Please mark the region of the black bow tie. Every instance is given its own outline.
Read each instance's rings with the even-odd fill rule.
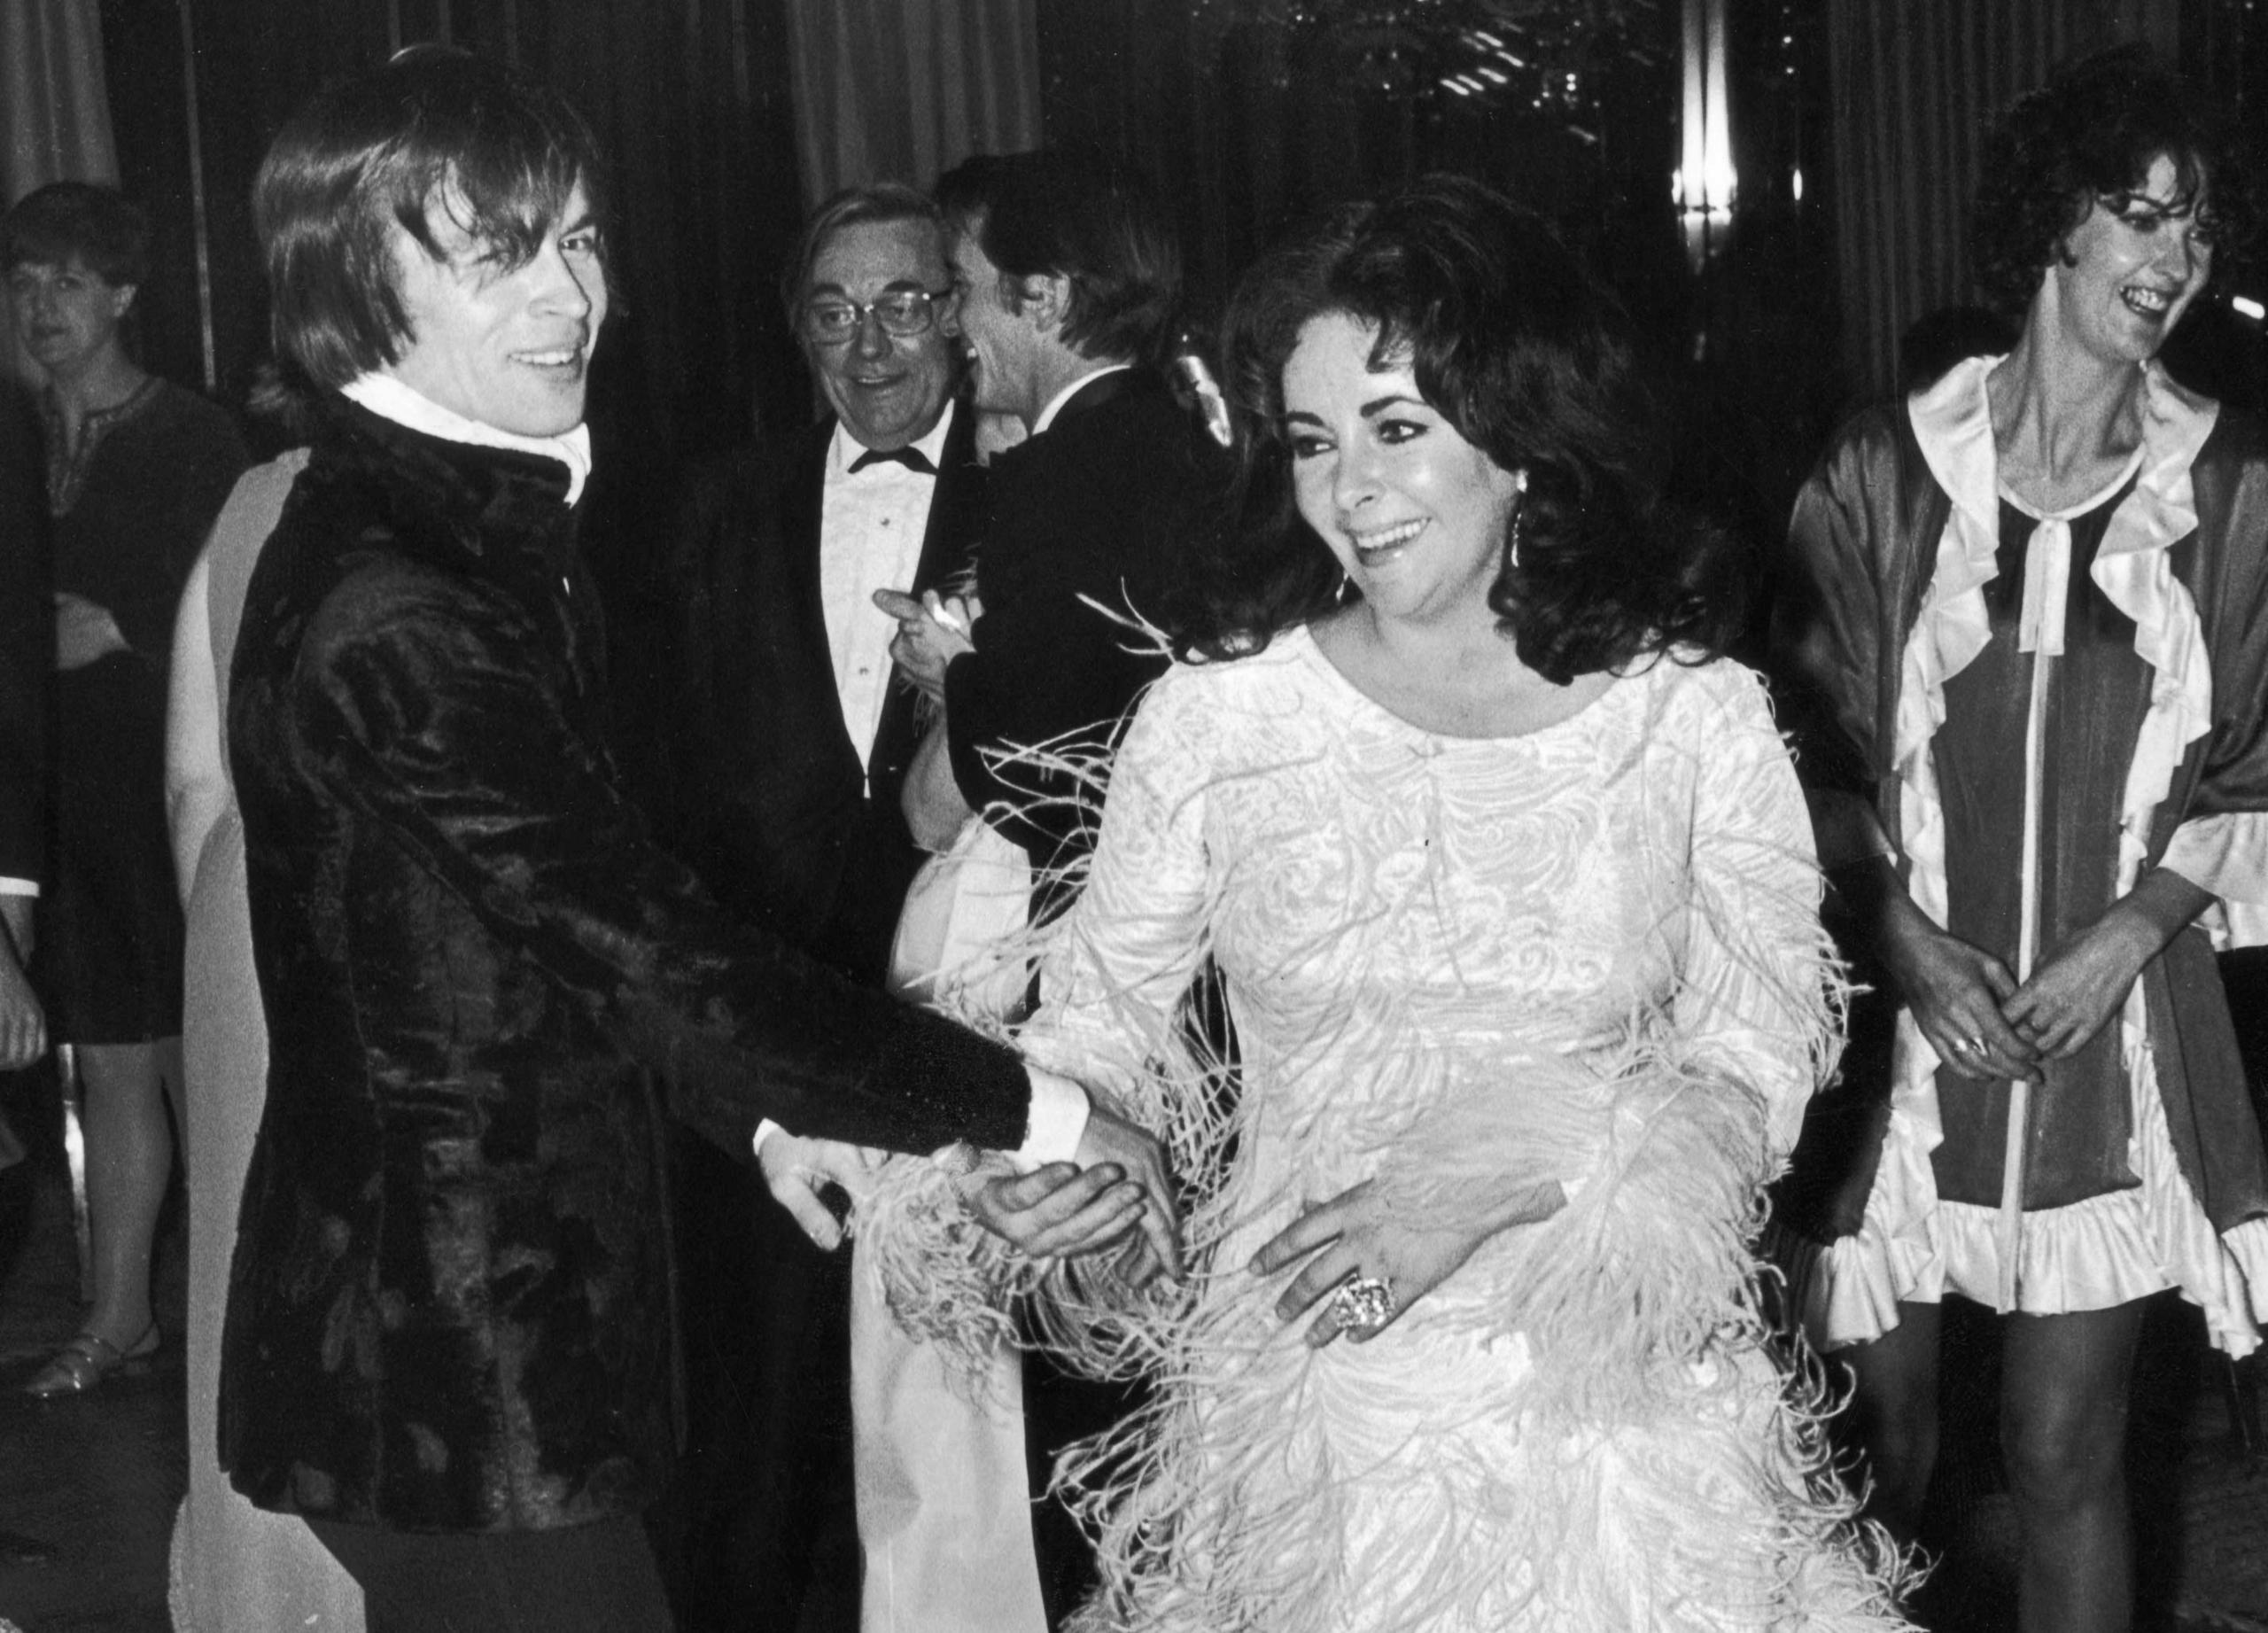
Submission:
[[[895,463],[918,472],[935,475],[936,469],[932,461],[917,447],[910,445],[897,449],[886,450],[868,449],[858,455],[849,468],[854,474],[874,463]]]

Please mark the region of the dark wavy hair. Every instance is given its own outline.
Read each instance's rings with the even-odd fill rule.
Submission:
[[[440,195],[464,211],[469,236],[508,271],[534,257],[579,183],[596,221],[606,219],[604,175],[598,147],[586,124],[563,97],[501,63],[437,44],[406,48],[381,67],[320,91],[285,124],[262,162],[253,187],[253,217],[271,287],[271,334],[279,356],[318,386],[335,388],[399,358],[410,329],[396,284],[392,233],[397,225],[435,260],[443,259],[427,211]]]
[[[1973,217],[1971,243],[1978,286],[1997,308],[2011,314],[2023,312],[2039,291],[2041,272],[2065,253],[2064,240],[2100,200],[2116,208],[2143,190],[2150,166],[2162,155],[2175,161],[2180,200],[2200,206],[2199,225],[2213,235],[2216,276],[2256,253],[2264,214],[2256,156],[2250,141],[2204,93],[2166,66],[2147,44],[2133,42],[2095,53],[2060,68],[2045,86],[2014,103],[1987,140]]]
[[[1528,472],[1489,602],[1523,663],[1557,684],[1676,648],[1711,657],[1723,651],[1740,625],[1744,578],[1731,542],[1661,503],[1668,454],[1658,403],[1641,376],[1628,320],[1616,299],[1586,274],[1542,219],[1475,181],[1440,175],[1378,205],[1352,206],[1262,258],[1239,284],[1223,321],[1224,387],[1236,417],[1242,458],[1234,525],[1194,585],[1178,626],[1185,646],[1213,658],[1257,650],[1278,633],[1329,610],[1343,588],[1339,564],[1297,512],[1283,417],[1282,373],[1307,323],[1341,313],[1376,328],[1373,366],[1406,357],[1423,399],[1501,468]]]
[[[972,156],[938,178],[933,197],[952,230],[973,235],[1006,281],[1051,274],[1068,278],[1072,292],[1061,338],[1069,347],[1092,361],[1161,362],[1172,341],[1182,292],[1183,266],[1178,234],[1147,180],[1121,161],[1077,148],[1044,148],[1015,154]],[[1011,302],[1021,302],[1020,290],[1006,289]]]
[[[149,276],[151,226],[144,208],[109,186],[74,181],[51,183],[25,196],[0,219],[0,268],[10,271],[25,263],[64,266],[76,261],[113,288],[142,284]]]

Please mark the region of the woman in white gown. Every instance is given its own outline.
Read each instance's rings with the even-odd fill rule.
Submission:
[[[1814,1394],[1775,1365],[1754,1304],[1756,1209],[1837,1038],[1805,807],[1755,677],[1716,657],[1736,599],[1723,542],[1658,514],[1648,478],[1658,454],[1620,315],[1535,218],[1475,183],[1439,178],[1273,254],[1247,276],[1228,318],[1229,375],[1251,442],[1245,526],[1192,640],[1209,662],[1177,666],[1148,694],[1118,754],[1085,893],[1051,940],[1026,1051],[1116,1095],[1170,1139],[1188,1185],[1188,1283],[1150,1277],[1146,1251],[1000,1269],[1037,1290],[1064,1347],[1093,1368],[1151,1371],[1154,1403],[1057,1470],[1101,1546],[1105,1586],[1084,1614],[1092,1628],[1305,1630],[1890,1628],[1897,1567],[1824,1463]],[[1192,1046],[1185,998],[1208,954],[1221,970],[1240,1055],[1232,1094]],[[939,1261],[883,1249],[902,1319],[944,1331],[957,1295]],[[882,1200],[862,1228],[886,1238],[913,1215]]]

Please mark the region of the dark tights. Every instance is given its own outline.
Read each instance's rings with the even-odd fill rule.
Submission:
[[[2124,1457],[2133,1363],[2146,1303],[2139,1301],[2101,1310],[2053,1316],[2015,1315],[2002,1320],[2003,1368],[2000,1415],[2003,1458],[2020,1524],[2019,1633],[2125,1633],[2132,1615],[2132,1546]],[[1905,1543],[1914,1541],[1938,1450],[1939,1309],[1932,1303],[1900,1303],[1900,1324],[1877,1341],[1834,1352],[1854,1380],[1852,1410],[1874,1482],[1868,1510]]]

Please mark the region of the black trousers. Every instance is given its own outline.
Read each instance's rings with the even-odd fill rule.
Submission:
[[[860,1569],[851,1458],[848,1249],[824,1254],[811,1244],[754,1171],[686,1131],[673,1139],[672,1171],[687,1386],[687,1443],[678,1478],[652,1531],[672,1580],[679,1615],[687,1629],[765,1629],[768,1633],[858,1633]]]
[[[309,1528],[363,1590],[368,1633],[672,1633],[674,1626],[644,1528],[636,1518],[626,1517],[562,1530],[495,1534],[419,1534],[308,1520]]]

